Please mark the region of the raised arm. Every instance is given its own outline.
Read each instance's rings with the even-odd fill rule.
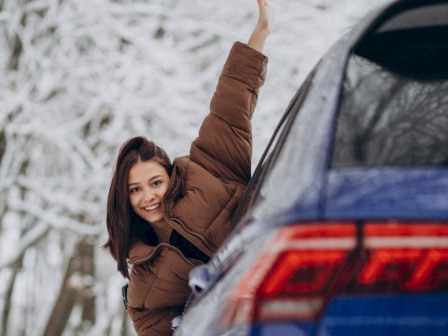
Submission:
[[[274,19],[273,10],[268,1],[269,0],[257,0],[258,4],[259,12],[259,16],[258,21],[251,35],[247,44],[250,47],[260,52],[263,52],[265,41],[268,36],[272,31],[274,27]]]
[[[266,73],[267,57],[261,53],[266,39],[273,27],[273,17],[272,10],[266,0],[257,0],[259,8],[259,18],[247,45],[239,42],[234,43],[224,67],[210,105],[210,113],[205,119],[199,131],[199,135],[193,143],[190,152],[191,159],[205,168],[218,177],[246,184],[250,180],[252,153],[252,138],[251,119],[257,102],[259,88],[263,85]]]

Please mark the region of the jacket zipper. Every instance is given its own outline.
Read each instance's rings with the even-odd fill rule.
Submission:
[[[169,244],[165,243],[159,243],[154,249],[149,256],[141,260],[138,260],[132,263],[135,265],[138,264],[142,264],[148,261],[153,258],[154,254],[161,248],[158,247],[163,246],[161,247],[166,247],[169,249],[176,251],[181,257],[183,259],[189,264],[193,267],[195,267],[197,266],[187,259],[179,249]]]
[[[210,246],[210,245],[203,236],[187,228],[187,226],[180,220],[176,218],[170,218],[170,220],[174,221],[180,225],[186,232],[198,238],[210,251],[215,252],[216,252],[216,249]]]

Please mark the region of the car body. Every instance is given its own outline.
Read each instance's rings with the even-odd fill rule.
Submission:
[[[290,103],[256,170],[236,216],[238,223],[233,233],[208,264],[193,270],[189,282],[195,294],[175,335],[179,336],[254,335],[401,335],[448,335],[448,0],[401,0],[383,7],[372,13],[340,39],[319,62]]]

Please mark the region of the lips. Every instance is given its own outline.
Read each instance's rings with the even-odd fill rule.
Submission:
[[[146,207],[143,208],[143,209],[148,212],[154,212],[158,210],[159,209],[161,204],[159,203]]]

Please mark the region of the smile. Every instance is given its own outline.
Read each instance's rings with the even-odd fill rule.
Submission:
[[[148,207],[146,207],[143,209],[146,211],[153,211],[159,209],[161,204],[159,203]]]

